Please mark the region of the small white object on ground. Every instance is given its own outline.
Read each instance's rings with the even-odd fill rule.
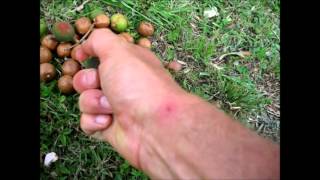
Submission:
[[[185,68],[187,69],[184,69],[183,73],[187,73],[191,71],[191,69],[189,68]]]
[[[46,154],[44,162],[44,166],[48,167],[54,162],[58,160],[58,156],[57,155],[55,152],[51,152],[47,154]]]
[[[183,65],[188,65],[183,61],[177,60],[177,62]]]
[[[270,51],[268,51],[264,54],[266,54],[266,56],[270,57],[272,54]]]
[[[88,1],[84,1],[82,4],[75,8],[75,11],[81,12],[79,11],[83,10],[85,4],[86,4],[90,1],[92,0],[86,0]]]
[[[215,16],[219,16],[219,15],[218,11],[216,7],[213,7],[209,10],[205,10],[204,12],[204,16],[208,18],[215,17]]]

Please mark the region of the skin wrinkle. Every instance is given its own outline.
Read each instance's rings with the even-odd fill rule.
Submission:
[[[185,166],[185,171],[188,171],[188,167],[192,168],[193,174],[194,176],[198,178],[203,179],[200,172],[199,173],[199,169],[195,168],[195,162],[189,158],[188,157],[189,155],[193,156],[195,152],[189,151],[192,150],[188,148],[188,144],[193,141],[190,139],[197,138],[199,135],[193,132],[198,132],[196,128],[198,127],[196,122],[195,126],[190,126],[191,124],[189,120],[193,118],[188,118],[186,117],[190,114],[188,113],[178,113],[181,114],[178,120],[178,121],[182,122],[177,126],[183,126],[186,128],[179,128],[184,131],[179,131],[176,133],[180,134],[181,139],[177,142],[176,148],[174,152],[180,152],[180,156],[181,161],[184,160]],[[189,109],[194,109],[194,105],[198,105],[193,103],[183,107],[186,107],[180,111],[184,112],[188,112],[191,110]],[[180,178],[183,177],[192,177],[191,175],[187,176],[182,172],[182,174],[180,174]],[[195,117],[194,120],[199,121]],[[200,136],[198,139],[202,139]],[[194,135],[193,137],[191,136]]]
[[[173,152],[182,152],[179,150],[171,150],[169,154],[165,153],[165,152],[169,151],[164,147],[158,147],[156,146],[154,151],[161,156],[162,161],[167,165],[168,170],[172,173],[174,173],[172,171],[176,172],[179,174],[175,174],[176,178],[178,179],[189,174],[188,168],[191,163],[182,161],[185,158],[180,155]],[[167,127],[167,130],[171,129],[175,129],[180,130],[174,127],[178,124],[174,123],[175,122],[183,120],[183,118],[175,116],[181,112],[185,111],[185,109],[171,108],[173,107],[178,105],[174,105],[170,102],[174,102],[174,100],[170,100],[165,102],[164,102],[162,106],[160,107],[160,111],[164,111],[165,113],[161,112],[158,114],[160,114],[160,118],[159,119],[166,122],[172,122],[171,124],[175,126],[172,126],[166,123],[161,122],[162,127]],[[166,144],[170,145],[176,142],[172,142],[170,143],[164,142],[159,142],[154,144]],[[169,106],[171,109],[171,111],[169,114],[165,112],[166,111]],[[190,177],[195,175],[194,174],[200,174],[193,170],[193,171],[193,175],[190,174]],[[181,134],[180,137],[181,137],[185,136],[177,131],[177,134]],[[179,143],[184,141],[177,141],[176,143]],[[169,131],[168,134],[172,133],[172,131]],[[177,169],[175,167],[182,167]],[[157,135],[161,137],[161,134]],[[166,154],[168,155],[166,156],[162,156]],[[176,165],[179,164],[179,166],[173,166]],[[167,99],[171,99],[169,98],[164,98]],[[188,163],[186,164],[183,163]],[[198,177],[200,176],[195,176]]]
[[[117,121],[119,125],[118,125],[114,128],[118,128],[118,131],[116,131],[121,133],[117,134],[116,135],[115,143],[120,145],[124,147],[128,147],[128,149],[132,149],[135,154],[133,157],[136,157],[132,160],[134,161],[134,165],[138,168],[142,165],[140,165],[139,156],[140,147],[141,137],[141,128],[134,123],[135,120],[131,119],[133,118],[128,117],[125,114],[118,116],[118,119],[114,121]],[[126,131],[128,131],[128,133],[126,134],[122,133]],[[131,142],[129,143],[125,143],[129,141]]]
[[[165,172],[168,171],[172,177],[169,179],[177,179],[179,178],[174,172],[172,167],[170,167],[168,163],[172,163],[170,161],[166,161],[166,158],[162,156],[164,151],[162,149],[161,151],[161,146],[157,146],[158,143],[156,141],[152,136],[142,136],[145,138],[143,139],[148,145],[144,150],[149,154],[150,154],[157,159],[154,160],[159,161],[160,161],[163,163],[161,164],[165,166]],[[152,157],[151,159],[148,158],[144,164],[148,164],[148,161],[153,161]],[[149,171],[150,167],[142,167],[145,171]],[[144,157],[142,155],[140,152],[140,157]],[[142,158],[141,162],[144,162]],[[156,176],[160,176],[158,175],[153,175]]]
[[[174,179],[179,179],[179,176],[173,172],[178,172],[174,170],[175,168],[169,165],[172,165],[172,160],[176,161],[176,162],[181,160],[173,160],[176,159],[181,159],[177,154],[173,154],[173,156],[171,152],[169,155],[169,157],[162,155],[165,155],[166,150],[162,149],[166,147],[154,146],[156,147],[152,148],[152,152],[156,154],[157,158],[158,156],[164,165],[165,163],[166,170],[170,172],[171,174],[175,176]],[[162,111],[163,112],[159,112],[160,116],[163,116],[160,118],[150,119],[147,121],[145,122],[149,122],[151,124],[150,122],[155,121],[159,121],[159,120],[163,121],[165,118],[165,121],[170,121],[174,120],[176,116],[177,108],[171,108],[177,105],[171,103],[175,101],[174,100],[170,100],[174,98],[169,97],[171,96],[165,98],[163,99],[169,99],[168,101],[164,102],[162,106],[160,107],[158,111]],[[147,144],[159,144],[159,141],[158,143],[154,142],[156,140],[150,140],[150,138],[153,139],[149,136],[148,135],[149,139],[145,139],[143,140],[144,142],[146,141],[150,143],[144,143]],[[168,107],[170,109],[170,113],[166,113]],[[161,126],[164,127],[165,127],[165,125]],[[161,113],[165,112],[164,113],[164,114]],[[147,133],[150,134],[152,133]],[[142,156],[141,154],[140,157]]]

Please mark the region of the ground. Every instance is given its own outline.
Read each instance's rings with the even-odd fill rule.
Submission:
[[[64,20],[73,23],[78,17],[87,16],[95,7],[100,7],[110,15],[120,12],[126,15],[130,22],[129,30],[137,39],[136,26],[142,19],[153,23],[157,30],[152,40],[153,47],[152,49],[163,62],[168,62],[176,59],[186,63],[184,71],[177,73],[172,73],[179,84],[188,91],[196,94],[211,102],[216,104],[236,119],[263,136],[279,143],[280,139],[280,104],[279,100],[280,72],[280,60],[279,17],[280,11],[279,0],[237,0],[229,1],[219,0],[215,1],[205,0],[201,1],[193,0],[125,0],[121,1],[111,0],[90,0],[80,12],[74,11],[83,1],[69,0],[41,0],[41,17],[44,17],[50,28],[54,22]],[[41,114],[40,125],[41,153],[56,152],[60,159],[49,168],[41,167],[41,179],[50,179],[54,178],[67,179],[149,179],[146,175],[132,167],[114,151],[110,145],[89,138],[83,134],[79,126],[78,94],[67,96],[60,94],[55,80],[49,83],[41,83]],[[211,18],[204,17],[204,11],[216,8],[219,15]],[[247,56],[230,55],[220,60],[223,54],[245,51]],[[55,58],[54,63],[58,68],[60,74],[60,65],[61,59]]]

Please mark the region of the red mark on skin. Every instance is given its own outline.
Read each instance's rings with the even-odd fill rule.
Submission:
[[[173,108],[169,105],[168,105],[164,108],[166,108],[166,112],[169,113],[171,112]]]
[[[163,122],[170,121],[174,120],[176,116],[178,108],[178,107],[177,103],[171,100],[164,102],[159,108],[157,113],[158,115],[159,121]]]
[[[64,22],[62,22],[58,24],[58,27],[62,34],[63,33],[68,33],[68,32],[70,29],[71,28],[69,24]]]

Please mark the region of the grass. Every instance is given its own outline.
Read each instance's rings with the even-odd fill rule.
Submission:
[[[280,11],[279,0],[270,1],[266,0],[259,1],[251,0],[216,1],[176,0],[125,0],[121,1],[111,0],[93,0],[86,4],[81,12],[72,11],[83,1],[69,0],[41,0],[41,16],[45,18],[50,28],[54,22],[63,20],[73,22],[77,17],[86,16],[94,9],[99,7],[111,15],[116,12],[120,12],[126,15],[130,22],[129,31],[137,38],[135,28],[141,20],[147,20],[156,25],[156,32],[153,38],[153,50],[162,61],[180,60],[186,63],[185,71],[173,74],[178,83],[185,89],[202,97],[208,101],[216,104],[236,119],[256,131],[262,136],[268,137],[276,142],[280,141],[279,131],[280,121],[278,112],[279,107],[280,60],[279,17]],[[41,107],[41,121],[40,128],[41,153],[56,152],[60,159],[49,168],[41,167],[41,179],[146,179],[146,175],[132,167],[114,151],[110,145],[89,138],[83,134],[79,127],[79,111],[77,103],[78,95],[65,96],[59,93],[55,80],[46,84],[40,83],[41,95],[40,99]],[[252,55],[242,58],[235,56],[227,56],[222,63],[218,65],[221,69],[214,66],[217,58],[224,54],[241,50],[250,51]],[[212,18],[203,17],[204,11],[216,7],[220,15]],[[59,71],[61,59],[56,58],[54,63]]]

